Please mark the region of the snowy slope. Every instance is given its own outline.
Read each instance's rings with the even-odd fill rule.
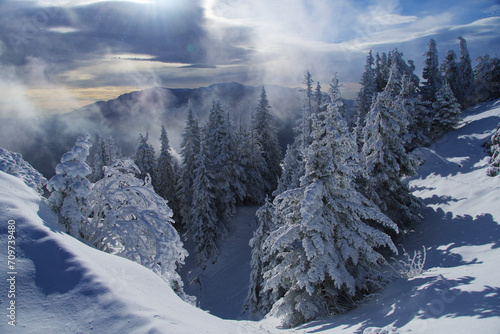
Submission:
[[[424,222],[403,244],[410,253],[425,246],[427,253],[426,272],[411,279],[396,279],[357,309],[345,314],[321,319],[292,330],[277,329],[279,319],[268,318],[259,322],[223,320],[181,301],[163,281],[152,272],[130,261],[92,249],[62,232],[56,222],[56,218],[36,193],[19,179],[0,171],[0,253],[0,276],[0,333],[311,333],[377,333],[380,328],[392,329],[391,333],[500,333],[500,202],[499,198],[500,178],[486,177],[487,159],[482,144],[500,121],[500,101],[479,106],[465,112],[463,125],[428,149],[420,149],[418,154],[427,161],[409,182],[410,188],[430,206],[424,212]],[[221,246],[222,253],[219,261],[203,273],[202,306],[221,316],[234,318],[239,316],[239,310],[234,310],[246,296],[249,253],[248,240],[251,236],[252,224],[248,221],[256,208],[243,208],[230,228],[233,233]],[[14,220],[16,228],[16,314],[18,325],[15,329],[7,324],[8,291],[7,242],[9,220]]]
[[[409,180],[409,184],[414,193],[423,199],[428,206],[424,213],[424,222],[404,243],[406,250],[411,253],[425,246],[427,251],[426,272],[410,280],[400,279],[393,281],[370,302],[351,312],[305,325],[300,328],[306,332],[347,333],[377,333],[377,328],[391,329],[396,333],[479,333],[500,334],[500,213],[500,179],[486,176],[488,158],[482,145],[492,133],[500,121],[500,101],[482,104],[463,113],[464,120],[460,128],[448,134],[429,149],[419,149],[418,154],[427,161],[418,169],[418,175]]]
[[[56,218],[36,193],[19,179],[0,171],[0,248],[3,252],[0,268],[2,275],[0,282],[0,307],[2,315],[0,323],[0,333],[177,333],[237,333],[245,324],[222,320],[183,302],[173,292],[156,274],[131,261],[104,253],[91,248],[62,232],[55,222]],[[17,326],[13,328],[6,321],[9,285],[6,279],[7,267],[7,223],[14,219],[17,233],[15,246],[18,251],[16,261],[15,301]]]
[[[204,271],[199,268],[188,258],[183,269],[183,276],[188,277],[185,292],[198,298],[200,308],[207,310],[212,314],[225,319],[238,319],[242,317],[242,308],[247,296],[251,268],[250,264],[251,256],[251,249],[248,242],[253,237],[253,232],[256,228],[256,218],[255,214],[258,207],[240,207],[230,225],[228,225],[229,237],[222,242],[220,246],[221,254],[214,264],[209,263]],[[188,250],[191,245],[187,244]]]

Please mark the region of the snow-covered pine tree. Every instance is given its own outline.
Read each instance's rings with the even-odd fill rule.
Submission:
[[[155,190],[157,194],[167,201],[174,214],[174,221],[179,222],[179,201],[177,195],[177,176],[174,167],[175,162],[171,154],[167,132],[164,125],[162,125],[160,139],[161,146],[160,153],[157,164],[156,178],[157,178]]]
[[[305,109],[309,116],[311,116],[313,112],[314,108],[314,104],[313,81],[311,73],[308,70],[304,76],[303,82],[306,86],[305,93]]]
[[[326,107],[326,99],[321,90],[321,86],[319,81],[318,81],[315,89],[314,100],[314,107],[315,113],[319,113],[323,111]]]
[[[377,96],[366,118],[366,125],[363,131],[364,145],[362,151],[365,159],[368,189],[363,192],[382,209],[381,210],[395,222],[401,230],[405,231],[421,220],[416,211],[421,207],[421,202],[411,194],[408,188],[400,179],[405,176],[412,175],[415,171],[412,162],[403,145],[403,139],[407,132],[408,121],[401,108],[396,108],[393,102],[394,98],[391,92],[400,84],[400,76],[396,74],[397,70],[393,67],[390,78],[385,90]],[[392,78],[397,82],[391,83]]]
[[[375,78],[377,86],[377,92],[382,92],[384,89],[387,83],[389,76],[390,69],[390,65],[388,59],[387,54],[383,52],[380,57],[378,53],[376,54],[375,71]]]
[[[308,110],[308,97],[310,93],[308,91],[309,87],[312,87],[312,79],[310,74],[308,71],[305,76],[306,90],[301,113],[294,128],[294,142],[290,145],[287,146],[282,168],[282,174],[279,179],[277,189],[272,193],[275,195],[282,193],[289,189],[292,189],[299,186],[300,180],[304,173],[304,159],[303,155],[306,147],[310,144],[311,140],[310,134],[312,129],[312,110]]]
[[[462,107],[464,109],[470,106],[474,103],[474,94],[475,90],[474,85],[474,73],[471,60],[468,49],[466,40],[460,36],[457,38],[460,42],[460,59],[458,64],[460,87],[460,94],[456,95],[455,96]]]
[[[381,247],[389,247],[392,251],[396,249],[389,236],[380,230],[385,229],[397,230],[397,226],[372,203],[355,190],[353,183],[353,164],[349,163],[357,150],[354,138],[350,136],[339,109],[342,103],[338,95],[337,82],[334,78],[330,93],[331,102],[326,111],[314,117],[312,136],[313,140],[305,155],[305,175],[302,177],[300,187],[286,191],[275,198],[274,205],[275,229],[270,233],[264,244],[262,253],[273,262],[264,269],[264,293],[273,293],[281,297],[273,306],[272,313],[282,318],[284,326],[294,326],[331,313],[345,311],[350,305],[346,302],[362,290],[367,288],[381,276],[376,269],[384,260],[383,256],[376,251]]]
[[[422,77],[426,80],[422,84],[422,92],[424,100],[434,102],[436,98],[436,93],[441,87],[443,83],[442,75],[439,69],[439,61],[438,56],[437,45],[434,39],[431,39],[428,44],[428,50],[425,54],[425,65],[423,69]]]
[[[373,67],[374,65],[374,59],[371,49],[366,59],[365,70],[363,74],[360,82],[361,86],[360,90],[357,95],[354,106],[355,106],[356,127],[355,131],[358,144],[360,148],[362,145],[361,134],[364,126],[366,114],[367,114],[373,101],[373,97],[376,95],[377,91],[376,74]]]
[[[477,65],[474,67],[475,83],[475,99],[477,103],[483,102],[492,99],[500,98],[500,60],[497,56],[492,58],[487,54],[476,58]]]
[[[265,170],[263,175],[265,182],[264,192],[269,195],[276,189],[279,178],[281,174],[281,170],[282,154],[277,135],[277,127],[273,117],[270,112],[270,107],[266,92],[263,86],[261,93],[259,102],[251,121],[251,125],[252,131],[256,134],[257,144],[261,147],[265,165]]]
[[[486,145],[488,146],[489,152],[491,156],[489,164],[490,165],[487,171],[487,175],[493,177],[499,175],[500,171],[500,122],[495,131],[489,139]]]
[[[297,188],[300,184],[300,179],[304,173],[304,167],[302,163],[301,147],[296,140],[292,145],[288,145],[287,148],[282,167],[283,169],[282,173],[278,181],[277,189],[273,192],[273,196],[280,194],[290,189]]]
[[[415,66],[413,60],[405,61],[403,57],[403,53],[398,51],[397,48],[389,53],[389,69],[391,70],[394,65],[395,65],[399,72],[401,76],[406,75],[412,82],[415,87],[419,87],[420,81],[419,77],[414,74]]]
[[[450,87],[446,81],[445,83],[437,93],[436,98],[436,102],[432,103],[435,113],[432,121],[431,132],[435,139],[439,138],[447,132],[451,131],[457,126],[461,119],[461,108]]]
[[[188,233],[195,243],[194,255],[197,263],[201,265],[206,262],[210,261],[215,262],[219,254],[219,250],[216,243],[220,239],[226,237],[227,230],[223,222],[218,218],[217,211],[217,198],[218,194],[215,185],[215,178],[209,164],[205,141],[200,142],[200,150],[196,157],[196,167],[194,171],[193,190],[193,196],[191,204],[190,223]]]
[[[421,96],[417,94],[417,89],[407,75],[404,75],[402,79],[402,84],[401,91],[394,102],[394,106],[407,118],[408,124],[406,134],[403,136],[404,146],[407,152],[410,152],[414,149],[420,146],[424,146],[430,143],[430,139],[429,137],[431,121],[428,108],[432,107],[429,102],[421,100]]]
[[[216,196],[216,205],[218,218],[224,222],[234,215],[237,201],[242,201],[245,195],[245,187],[242,181],[244,173],[239,161],[238,153],[236,149],[236,145],[233,139],[233,134],[228,113],[223,110],[219,101],[213,101],[211,112],[210,110],[208,121],[204,128],[203,139],[207,157],[208,167],[214,177],[214,188]]]
[[[419,87],[420,81],[419,77],[414,73],[415,67],[414,62],[411,60],[405,61],[403,57],[403,53],[398,51],[398,49],[389,52],[387,56],[384,52],[381,59],[377,54],[375,70],[374,69],[377,88],[376,92],[381,92],[388,89],[385,88],[392,80],[392,84],[397,86],[391,88],[391,93],[395,98],[399,93],[402,84],[394,80],[394,76],[401,78],[406,75],[410,80],[414,87]],[[371,100],[368,109],[369,109],[374,100]]]
[[[193,187],[195,175],[196,164],[196,160],[200,150],[201,135],[197,119],[194,115],[193,108],[190,100],[188,101],[186,126],[183,133],[180,153],[182,157],[182,163],[180,171],[179,186],[179,199],[183,223],[189,230],[191,223],[191,212],[194,188]]]
[[[456,54],[453,50],[449,50],[440,66],[440,69],[443,74],[443,79],[447,82],[455,97],[459,94],[461,94],[461,89],[460,74],[458,65],[456,61]]]
[[[114,160],[121,158],[121,151],[116,144],[112,136],[98,135],[98,139],[94,155],[92,173],[90,180],[95,183],[104,177],[104,166],[111,166]]]
[[[310,142],[310,134],[312,130],[312,116],[314,113],[314,102],[313,81],[312,76],[308,70],[304,76],[303,82],[306,86],[306,90],[303,90],[304,96],[302,103],[302,108],[300,117],[295,127],[294,131],[296,132],[295,137],[296,142],[303,147],[307,146]]]
[[[139,178],[145,180],[148,173],[152,181],[152,183],[155,187],[156,183],[156,177],[157,163],[153,146],[148,143],[149,138],[149,134],[147,132],[145,137],[141,133],[138,140],[139,144],[136,149],[134,157],[134,162],[140,171]]]
[[[258,139],[259,135],[250,125],[246,130],[242,129],[243,133],[239,136],[240,146],[240,162],[244,170],[245,177],[244,181],[246,189],[246,193],[245,202],[252,204],[262,204],[266,196],[266,190],[270,190],[270,185],[264,177],[268,174],[268,170],[264,156],[264,153]]]
[[[250,278],[249,290],[245,304],[245,309],[249,311],[251,315],[258,316],[263,316],[271,310],[272,306],[277,300],[279,296],[271,291],[264,292],[263,287],[263,274],[264,270],[269,270],[269,259],[263,251],[264,244],[270,233],[273,229],[274,213],[274,207],[269,197],[266,197],[265,203],[256,213],[258,221],[258,227],[254,233],[252,238],[249,243],[252,250],[251,264],[252,270]]]
[[[388,81],[385,88],[383,92],[384,92],[394,98],[396,98],[401,92],[403,85],[403,74],[396,62],[393,62],[391,67]]]
[[[92,186],[91,182],[86,178],[93,172],[86,162],[92,144],[89,140],[91,136],[87,134],[78,138],[74,147],[68,152],[63,155],[60,162],[56,167],[56,175],[51,178],[47,184],[47,189],[52,192],[49,198],[49,202],[53,208],[57,211],[68,233],[73,236],[78,237],[83,236],[82,231],[83,226],[87,223],[86,217],[81,213],[88,205],[88,199]]]
[[[187,298],[183,291],[183,283],[176,271],[178,266],[184,264],[184,259],[188,254],[184,248],[177,232],[173,227],[172,212],[166,201],[155,193],[148,177],[143,181],[135,177],[140,171],[133,161],[118,159],[109,167],[105,167],[105,177],[95,184],[90,196],[86,214],[89,218],[89,224],[85,226],[84,232],[85,238],[93,245],[100,250],[126,258],[136,262],[151,270],[167,281],[176,293],[183,298]]]

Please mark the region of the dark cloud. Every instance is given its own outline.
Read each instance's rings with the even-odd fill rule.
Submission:
[[[160,0],[154,4],[142,4],[130,2],[100,2],[85,6],[67,7],[35,7],[33,3],[21,1],[0,1],[0,40],[3,44],[3,50],[0,59],[4,64],[24,65],[32,58],[38,58],[49,64],[57,64],[60,71],[65,71],[77,62],[102,58],[106,54],[137,54],[150,55],[153,61],[169,63],[207,64],[207,47],[218,49],[226,57],[218,57],[219,64],[245,58],[246,51],[237,47],[233,47],[231,42],[214,40],[204,28],[205,20],[203,10],[198,0],[189,0],[176,7],[164,5]],[[233,38],[244,38],[243,33],[239,32]]]
[[[191,64],[193,65],[182,66],[178,68],[200,68],[211,69],[215,69],[218,67],[214,65],[202,64]]]

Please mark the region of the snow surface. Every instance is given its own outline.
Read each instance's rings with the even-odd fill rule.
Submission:
[[[251,250],[249,243],[257,226],[255,213],[259,207],[240,207],[237,211],[231,224],[227,226],[229,233],[229,237],[223,241],[220,247],[221,253],[216,262],[207,264],[205,271],[196,267],[195,263],[188,256],[185,266],[181,275],[188,278],[185,288],[186,293],[197,297],[199,306],[213,314],[224,319],[239,319],[244,317],[242,310],[247,295],[251,270],[250,264],[251,256]],[[189,241],[185,246],[189,249],[193,247]]]
[[[491,334],[500,333],[500,198],[500,177],[487,177],[488,159],[482,144],[495,129],[500,120],[500,99],[465,111],[462,126],[428,149],[419,149],[418,155],[427,161],[418,170],[418,175],[408,180],[410,187],[429,207],[423,211],[425,220],[405,241],[404,246],[409,253],[426,246],[427,258],[424,273],[410,279],[396,279],[376,294],[369,297],[364,304],[349,313],[320,319],[291,330],[278,329],[280,319],[268,318],[260,321],[224,320],[188,304],[178,298],[160,277],[134,262],[93,249],[62,232],[56,218],[38,194],[16,177],[0,172],[0,249],[4,252],[0,261],[0,333],[263,333],[474,333]],[[230,236],[219,246],[222,252],[217,262],[202,272],[191,271],[191,277],[200,276],[201,288],[198,294],[200,306],[224,318],[241,318],[241,305],[247,292],[250,255],[248,240],[255,225],[249,220],[256,208],[241,208],[229,228]],[[7,221],[15,220],[17,233],[16,328],[7,324]],[[196,291],[190,284],[186,289]]]

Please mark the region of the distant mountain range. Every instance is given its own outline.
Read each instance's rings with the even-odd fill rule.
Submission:
[[[112,135],[120,146],[124,155],[131,156],[135,151],[139,134],[149,132],[150,142],[159,150],[159,136],[161,124],[165,124],[169,137],[170,143],[174,150],[178,150],[186,118],[186,106],[190,99],[201,125],[203,125],[211,108],[212,100],[218,99],[231,111],[232,119],[236,126],[246,123],[257,104],[261,93],[261,87],[253,87],[231,82],[193,89],[174,89],[158,87],[124,94],[115,99],[107,101],[100,101],[69,113],[45,118],[19,119],[2,119],[0,123],[0,147],[23,154],[24,158],[48,178],[54,174],[54,169],[61,156],[73,146],[77,137],[86,133],[91,133],[94,143],[99,133]],[[270,104],[279,128],[279,139],[284,149],[292,139],[292,125],[301,108],[302,94],[299,89],[271,85],[265,87]],[[88,161],[93,161],[91,155]]]

